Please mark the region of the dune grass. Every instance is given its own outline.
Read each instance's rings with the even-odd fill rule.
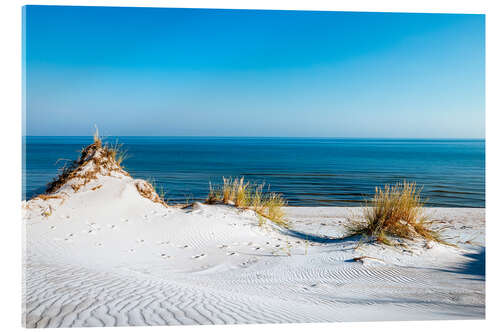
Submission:
[[[91,181],[97,179],[97,174],[109,175],[113,172],[116,172],[128,175],[121,165],[126,156],[126,151],[122,150],[121,146],[117,143],[114,145],[103,144],[97,128],[94,134],[93,143],[81,150],[79,158],[63,166],[59,171],[59,175],[51,182],[47,185],[46,194],[51,194],[55,192],[70,180],[76,178],[80,181],[71,185],[72,189],[76,192]],[[85,168],[91,162],[91,168]]]
[[[114,145],[105,145],[104,149],[109,152],[110,155],[117,164],[118,166],[123,167],[122,165],[123,161],[127,159],[128,155],[127,151],[123,149],[123,145],[118,143],[117,140]]]
[[[52,206],[50,205],[48,205],[48,209],[47,207],[42,213],[42,216],[46,218],[47,218],[52,215],[53,211]]]
[[[135,185],[137,190],[141,196],[152,201],[156,203],[162,204],[163,206],[168,207],[168,205],[164,198],[164,194],[163,189],[159,194],[158,191],[159,187],[154,181],[136,180]]]
[[[93,135],[93,139],[94,143],[97,147],[101,147],[102,145],[102,139],[100,135],[99,136],[99,131],[97,125],[95,125],[95,131]]]
[[[210,204],[219,203],[230,204],[236,207],[253,210],[261,216],[270,220],[281,226],[288,227],[285,217],[281,207],[286,206],[286,201],[281,194],[264,191],[264,184],[253,184],[244,180],[244,177],[238,178],[223,178],[222,184],[218,185],[214,185],[210,183],[208,196],[206,203]],[[263,219],[259,218],[259,225],[263,225]]]
[[[112,159],[119,167],[122,167],[122,162],[128,158],[127,151],[123,149],[123,144],[119,144],[117,139],[114,144],[107,143],[103,145],[103,140],[99,133],[97,125],[93,137],[93,145],[97,148],[102,148],[105,157]],[[81,150],[84,152],[85,148]]]
[[[127,152],[122,149],[122,145],[117,142],[113,145],[107,144],[103,144],[103,141],[99,134],[97,127],[93,137],[93,143],[81,149],[79,158],[65,165],[60,170],[59,175],[51,182],[47,186],[46,192],[38,197],[43,200],[60,197],[54,193],[71,180],[70,186],[75,193],[92,181],[98,179],[98,175],[106,176],[110,176],[114,173],[119,173],[128,176],[130,175],[123,169],[122,162],[127,158]],[[150,182],[139,180],[135,184],[136,188],[140,195],[162,205],[168,207],[165,197],[165,192],[162,187],[158,186],[154,180]],[[102,188],[102,183],[91,188],[92,192]]]
[[[378,242],[388,245],[393,245],[388,236],[412,240],[418,238],[440,242],[443,242],[440,238],[438,233],[428,228],[430,222],[424,213],[424,202],[420,196],[422,188],[418,188],[415,183],[404,182],[393,185],[385,185],[383,189],[378,187],[375,188],[375,194],[373,198],[367,202],[360,219],[350,219],[350,224],[348,228],[354,235],[358,234],[365,235]]]
[[[150,178],[146,178],[146,182],[147,182],[151,185],[153,189],[162,199],[166,200],[166,192],[165,188],[163,184],[157,182],[157,180],[153,177],[148,177]]]

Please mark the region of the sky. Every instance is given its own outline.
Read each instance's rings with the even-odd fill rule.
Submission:
[[[485,68],[484,15],[276,11],[46,6],[28,6],[23,8],[24,35],[25,135],[91,135],[96,124],[103,135],[338,137],[411,138],[485,138]]]

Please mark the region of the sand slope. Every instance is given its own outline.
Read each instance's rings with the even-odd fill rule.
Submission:
[[[259,227],[255,213],[228,206],[196,204],[184,209],[164,206],[141,196],[136,187],[137,181],[122,173],[101,175],[76,191],[65,185],[57,193],[62,199],[33,199],[23,204],[25,235],[25,296],[24,325],[31,327],[273,323],[292,322],[448,319],[484,318],[484,209],[432,209],[428,212],[436,221],[436,228],[445,227],[448,240],[457,244],[457,248],[431,243],[415,242],[405,249],[365,244],[359,247],[359,239],[334,240],[343,234],[345,217],[357,211],[345,208],[287,208],[286,213],[292,224],[291,230],[280,229],[269,222],[266,227]]]

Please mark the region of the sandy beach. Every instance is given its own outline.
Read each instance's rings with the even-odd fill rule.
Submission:
[[[484,236],[485,210],[473,208],[428,208],[426,213],[433,221],[432,228],[441,232],[445,240],[455,247],[427,241],[408,241],[393,247],[360,241],[359,237],[344,238],[347,218],[360,213],[362,208],[324,207],[284,207],[291,228],[285,229],[267,220],[263,226],[255,212],[221,204],[209,205],[197,202],[185,207],[169,207],[138,191],[148,183],[132,178],[117,166],[113,165],[86,183],[79,178],[71,179],[50,196],[23,201],[25,245],[24,258],[24,326],[29,327],[52,327],[272,323],[399,320],[482,319],[485,313]]]

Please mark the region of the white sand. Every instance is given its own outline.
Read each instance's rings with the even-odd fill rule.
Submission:
[[[141,196],[136,189],[135,180],[125,175],[114,173],[90,182],[76,193],[67,185],[58,191],[65,199],[33,200],[23,203],[25,234],[25,326],[36,327],[264,323],[393,320],[484,319],[485,289],[483,266],[485,209],[429,209],[429,215],[436,220],[435,228],[448,227],[444,232],[449,242],[457,244],[456,248],[433,243],[413,242],[407,249],[365,244],[357,248],[358,239],[338,240],[331,239],[342,235],[346,215],[360,210],[345,208],[286,208],[287,217],[292,221],[291,233],[268,223],[266,228],[259,227],[255,213],[221,205],[212,206],[197,204],[187,209],[165,207]]]

